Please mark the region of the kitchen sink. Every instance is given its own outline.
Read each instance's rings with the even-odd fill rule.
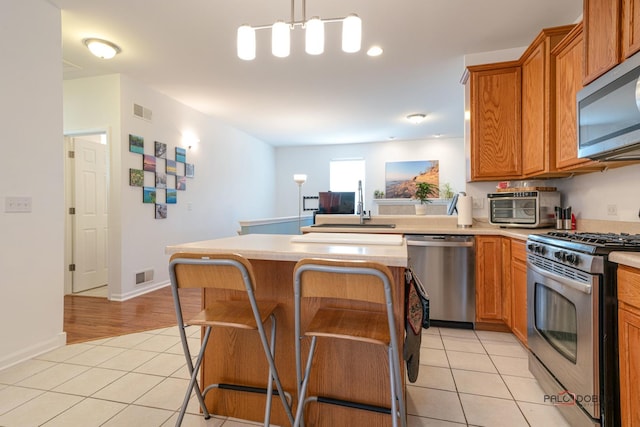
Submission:
[[[337,224],[326,223],[322,224],[314,224],[310,227],[327,228],[394,228],[397,226],[394,224],[368,224],[366,223],[362,224],[358,223],[352,224],[341,223]]]

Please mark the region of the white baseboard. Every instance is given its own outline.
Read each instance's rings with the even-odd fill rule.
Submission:
[[[110,295],[110,300],[114,301],[118,301],[122,302],[136,297],[165,287],[170,285],[170,280],[165,282],[151,284],[145,287],[140,288],[123,294],[119,294],[115,293]]]
[[[65,332],[60,332],[55,336],[47,340],[39,342],[36,344],[20,350],[0,359],[0,371],[50,351],[61,347],[65,346],[67,337]]]

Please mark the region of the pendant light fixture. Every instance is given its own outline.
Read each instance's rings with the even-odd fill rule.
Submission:
[[[271,25],[252,26],[245,24],[239,27],[237,33],[237,54],[240,59],[247,60],[253,60],[256,56],[256,30],[271,29],[272,35],[272,55],[283,58],[290,55],[291,31],[298,27],[305,30],[305,51],[311,55],[321,55],[324,51],[324,23],[342,22],[342,50],[347,53],[354,53],[359,51],[361,47],[361,38],[362,26],[361,19],[355,14],[351,14],[346,17],[325,19],[315,16],[306,20],[306,0],[302,0],[302,20],[295,21],[295,0],[291,0],[291,15],[290,22],[278,21]]]

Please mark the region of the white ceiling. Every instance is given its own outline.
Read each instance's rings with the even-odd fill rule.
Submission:
[[[437,134],[447,137],[461,137],[463,133],[463,89],[460,78],[464,70],[464,55],[524,46],[528,45],[542,28],[573,23],[582,14],[582,0],[307,0],[307,17],[333,18],[355,13],[362,17],[363,48],[359,53],[347,54],[340,50],[341,24],[331,23],[325,25],[325,54],[311,57],[304,52],[304,32],[299,28],[292,32],[292,54],[287,58],[274,58],[270,52],[270,30],[257,31],[257,58],[253,61],[242,61],[236,57],[236,29],[241,24],[260,25],[290,18],[291,0],[50,0],[62,9],[63,60],[79,68],[65,66],[65,79],[113,73],[122,73],[201,112],[208,114],[275,146],[385,141],[392,137],[398,140],[428,139]],[[107,39],[122,47],[122,52],[110,61],[96,59],[81,42],[90,36]],[[404,116],[417,112],[428,114],[427,120],[418,126],[408,123]],[[365,54],[368,47],[376,44],[385,49],[382,56],[373,59]],[[296,0],[296,20],[301,19],[301,0]]]

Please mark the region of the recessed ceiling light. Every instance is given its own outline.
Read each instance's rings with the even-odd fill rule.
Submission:
[[[426,114],[418,113],[414,114],[413,114],[406,116],[407,120],[414,124],[420,124],[426,118]]]
[[[434,134],[433,137],[435,138],[439,138],[443,135],[441,134]]]
[[[367,55],[373,57],[379,56],[383,53],[383,49],[379,46],[373,46],[369,48],[367,52]]]
[[[388,140],[395,140],[396,137],[394,136],[390,136],[389,135]]]
[[[84,39],[83,42],[91,52],[94,55],[102,59],[111,59],[117,54],[121,52],[121,48],[111,42],[105,40],[94,38]]]

